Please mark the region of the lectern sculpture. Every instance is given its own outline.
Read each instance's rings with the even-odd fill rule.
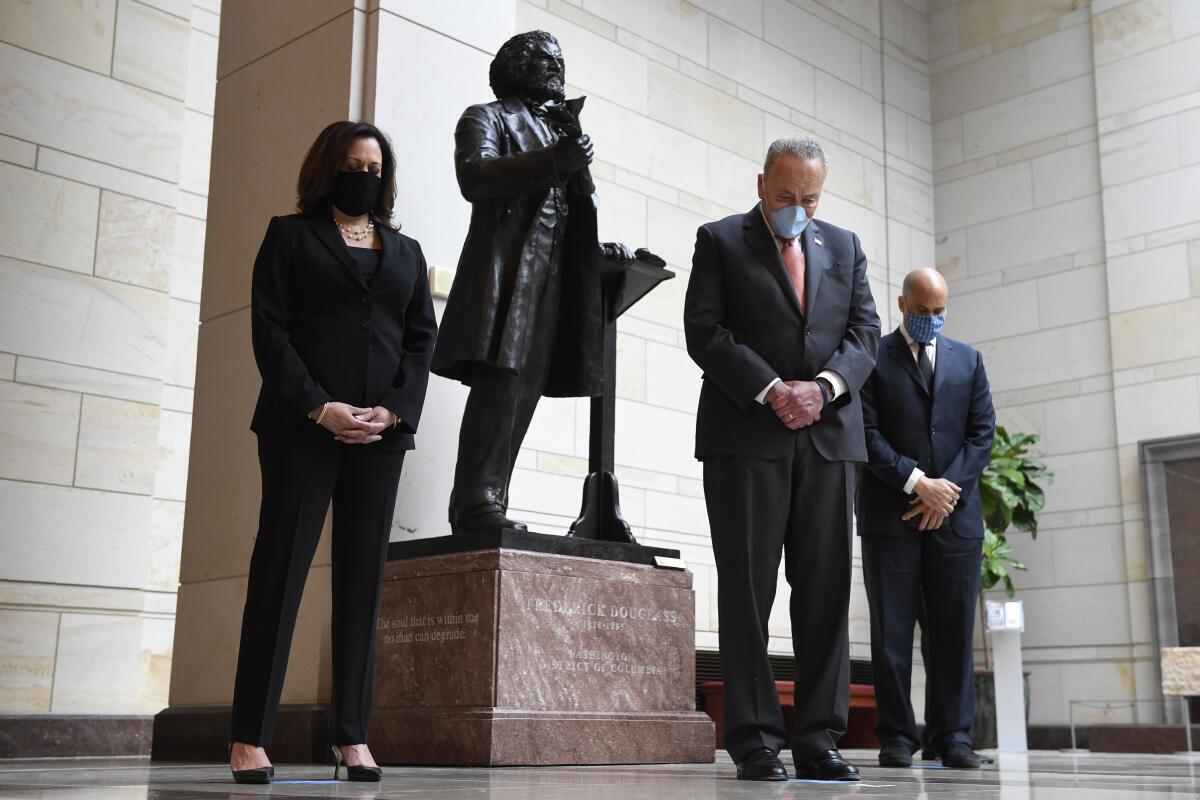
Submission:
[[[455,158],[457,179],[463,196],[472,203],[471,221],[444,314],[433,360],[433,372],[471,387],[462,421],[449,518],[453,534],[524,526],[507,518],[509,484],[517,455],[540,397],[598,397],[604,389],[606,301],[600,261],[616,266],[635,262],[635,255],[622,243],[598,243],[594,187],[589,170],[594,148],[578,122],[584,98],[565,100],[565,66],[556,38],[542,30],[515,35],[500,48],[490,67],[490,84],[498,100],[467,108],[457,124]],[[637,258],[662,265],[652,254],[639,250]]]

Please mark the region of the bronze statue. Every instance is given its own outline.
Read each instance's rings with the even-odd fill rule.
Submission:
[[[501,46],[490,66],[490,83],[497,101],[469,107],[460,118],[455,135],[456,173],[462,195],[473,204],[470,225],[441,325],[433,361],[433,373],[468,384],[470,391],[463,418],[449,516],[454,534],[501,528],[525,528],[507,518],[508,489],[517,454],[541,396],[576,397],[600,395],[603,377],[602,339],[604,319],[599,258],[628,263],[635,257],[622,243],[598,243],[593,183],[588,169],[594,150],[578,121],[584,98],[565,100],[563,59],[556,38],[542,30],[515,35]]]

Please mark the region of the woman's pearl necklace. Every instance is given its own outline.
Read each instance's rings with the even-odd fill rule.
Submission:
[[[344,236],[353,241],[358,242],[374,236],[374,224],[372,220],[368,220],[365,226],[361,228],[351,228],[346,226],[339,222],[336,222],[337,226]]]

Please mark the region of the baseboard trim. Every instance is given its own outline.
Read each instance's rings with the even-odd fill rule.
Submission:
[[[154,723],[154,717],[127,715],[6,714],[0,714],[0,758],[121,757],[150,755]]]
[[[1071,725],[1030,725],[1026,733],[1026,738],[1029,743],[1029,750],[1071,750]],[[1075,746],[1081,750],[1086,750],[1091,739],[1091,727],[1086,725],[1075,725]]]
[[[208,707],[204,708],[168,708],[154,717],[127,715],[0,714],[0,758],[151,757],[157,761],[200,762],[223,762],[227,757],[230,708]],[[329,763],[328,707],[324,705],[281,705],[271,750],[272,759],[282,763]],[[1181,726],[1102,726],[1096,752],[1163,752],[1181,748],[1173,740],[1183,738]],[[1062,750],[1072,747],[1069,725],[1030,725],[1028,731],[1028,744],[1033,750]],[[1077,726],[1075,746],[1085,750],[1093,744],[1093,726]],[[1200,742],[1200,729],[1194,728],[1196,741]]]
[[[231,707],[201,707],[197,708],[167,708],[153,718],[153,744],[151,756],[154,761],[196,762],[223,762],[227,760],[231,720]],[[332,763],[329,734],[329,710],[327,705],[280,705],[273,740],[268,751],[274,763]]]
[[[1098,724],[1092,727],[1090,749],[1094,752],[1168,754],[1186,750],[1186,735],[1183,724]],[[1200,724],[1191,724],[1193,745],[1200,740]]]

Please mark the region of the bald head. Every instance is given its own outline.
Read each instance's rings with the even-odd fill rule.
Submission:
[[[940,315],[945,313],[948,296],[948,285],[940,272],[932,268],[922,267],[913,270],[906,275],[902,287],[902,295],[897,299],[901,313],[912,313],[924,316]]]

